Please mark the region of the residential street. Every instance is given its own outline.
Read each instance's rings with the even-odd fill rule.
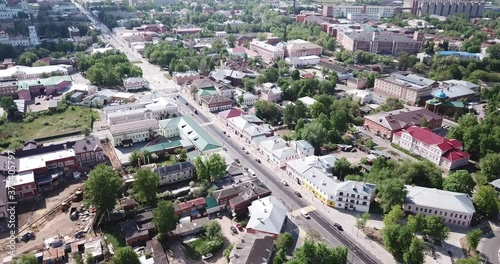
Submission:
[[[497,228],[496,230],[489,234],[486,234],[484,238],[481,241],[478,248],[481,253],[485,255],[489,260],[489,263],[494,264],[500,264],[500,229]]]

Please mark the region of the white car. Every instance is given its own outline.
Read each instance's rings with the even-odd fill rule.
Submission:
[[[305,210],[301,210],[301,214],[305,217],[303,218],[310,219],[311,218],[309,214]]]
[[[145,249],[145,247],[143,246],[135,248],[134,247],[134,252],[138,255],[142,255],[144,253]]]
[[[282,182],[284,186],[288,186],[288,183],[284,180],[282,180]]]
[[[206,260],[214,256],[213,255],[212,253],[207,253],[209,254],[206,254],[202,256],[202,260]]]

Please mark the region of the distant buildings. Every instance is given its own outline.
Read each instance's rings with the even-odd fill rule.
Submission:
[[[56,76],[40,79],[22,80],[18,82],[18,89],[17,93],[19,99],[30,100],[33,96],[37,96],[42,94],[49,95],[53,95],[61,91],[65,88],[69,87],[72,83],[72,78],[67,75],[62,76]]]
[[[265,197],[271,195],[271,192],[263,183],[256,179],[254,180],[228,186],[223,189],[219,190],[213,192],[213,196],[216,200],[218,205],[227,205],[231,213],[235,215],[247,212],[248,208],[253,201],[264,198]]]
[[[123,79],[123,84],[126,91],[131,91],[145,89],[149,89],[149,82],[145,79],[141,77],[131,77]]]
[[[453,0],[449,1],[435,0],[404,0],[404,8],[408,8],[412,14],[422,17],[428,15],[434,15],[446,17],[451,16],[455,14],[462,14],[468,17],[482,17],[484,12],[485,2],[477,0]]]
[[[187,71],[189,72],[175,73],[174,74],[173,79],[178,85],[182,85],[192,81],[197,80],[201,78],[199,73],[194,71]]]
[[[226,97],[218,95],[210,95],[206,96],[202,96],[200,99],[202,107],[206,110],[210,112],[218,112],[226,110],[231,108],[233,103],[234,102],[230,99]]]
[[[437,128],[442,126],[443,117],[424,108],[407,108],[405,109],[397,110],[389,112],[383,112],[372,115],[365,116],[363,126],[367,129],[385,138],[391,139],[395,133],[411,126],[420,126],[420,125],[424,119],[430,124],[432,128]]]
[[[278,47],[274,46],[262,41],[251,41],[250,44],[249,49],[253,51],[259,55],[262,59],[263,62],[270,64],[278,61],[284,59],[285,55],[285,49],[282,47]]]
[[[72,66],[68,65],[51,65],[49,66],[30,67],[26,66],[14,66],[0,71],[0,80],[9,80],[13,78],[17,78],[19,80],[28,80],[33,79],[42,78],[46,75],[50,75],[54,74],[61,75],[69,75]]]
[[[430,129],[413,126],[394,134],[393,139],[393,143],[407,150],[412,153],[419,155],[447,170],[452,170],[468,164],[470,155],[463,151],[463,147],[461,142],[455,139],[448,139],[440,136],[430,131]]]
[[[286,49],[286,56],[289,57],[297,57],[316,56],[320,56],[322,53],[322,47],[316,44],[306,41],[299,39],[295,39],[297,40],[291,40],[287,42]]]
[[[29,33],[28,37],[10,37],[6,32],[2,31],[0,33],[0,43],[3,44],[8,44],[14,46],[19,46],[24,47],[35,46],[39,44],[39,39],[35,26],[31,25],[28,28]],[[3,4],[0,4],[0,8],[1,6]],[[1,10],[0,13],[1,15]]]
[[[350,14],[350,16],[364,16],[376,18],[378,20],[382,18],[390,18],[395,16],[397,8],[396,6],[358,6],[336,5],[337,6],[330,5],[323,5],[323,16],[329,17],[340,18],[348,18]]]
[[[343,46],[346,50],[354,52],[359,50],[384,55],[396,55],[402,52],[406,52],[410,54],[417,54],[421,49],[423,41],[423,33],[419,32],[415,32],[413,38],[408,37],[404,34],[388,32],[356,32],[352,32],[337,32],[337,40],[339,44]]]
[[[404,75],[400,74],[392,74],[391,76],[383,78],[376,79],[374,86],[374,92],[378,93],[395,98],[403,100],[412,104],[416,103],[420,98],[425,97],[431,95],[432,89],[438,87],[439,83],[430,79],[413,74]]]
[[[457,57],[461,59],[477,59],[479,60],[483,58],[484,57],[482,54],[478,53],[472,53],[461,51],[436,51],[436,53],[438,56],[447,57]]]
[[[432,188],[427,188],[423,187],[406,185],[407,194],[404,200],[404,211],[414,214],[420,213],[425,216],[438,216],[444,218],[444,223],[449,224],[465,226],[470,226],[475,209],[471,200],[467,194],[440,190]]]

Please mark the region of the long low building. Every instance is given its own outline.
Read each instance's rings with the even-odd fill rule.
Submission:
[[[149,102],[143,103],[133,103],[107,107],[103,108],[106,118],[108,125],[112,125],[121,124],[129,122],[151,119],[161,120],[166,118],[173,117],[179,115],[179,106],[173,101],[169,99],[161,98],[157,98]]]
[[[111,139],[113,146],[130,146],[134,144],[134,143],[143,142],[153,138],[154,137],[159,134],[159,125],[157,119],[146,119],[148,120],[143,120],[120,124],[110,126],[109,130],[110,130],[112,136]]]
[[[444,223],[449,224],[465,226],[470,226],[475,209],[470,197],[466,194],[416,186],[406,185],[407,194],[404,200],[404,210],[413,214],[420,213],[425,216],[438,216],[443,217]]]

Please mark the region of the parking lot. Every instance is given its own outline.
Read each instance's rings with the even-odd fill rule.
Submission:
[[[29,103],[27,103],[27,111],[36,112],[47,110],[48,110],[49,105],[49,101],[57,101],[61,100],[61,96],[58,96],[54,97],[52,99],[46,100],[45,97],[39,98],[37,97]]]

